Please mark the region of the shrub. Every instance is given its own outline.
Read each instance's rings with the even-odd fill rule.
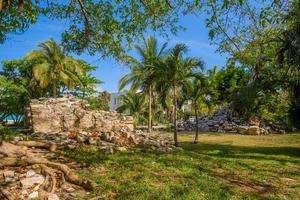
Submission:
[[[12,129],[6,127],[0,124],[0,141],[9,141],[13,139],[13,138],[17,136],[22,135],[21,133]]]
[[[249,84],[249,85],[242,87],[233,98],[232,106],[233,110],[246,119],[249,119],[257,114],[261,105],[261,96],[263,95],[255,84]]]

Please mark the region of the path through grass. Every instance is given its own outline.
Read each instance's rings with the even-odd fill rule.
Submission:
[[[158,153],[148,152],[142,149],[129,152],[123,152],[112,155],[106,155],[92,148],[83,148],[65,152],[70,158],[88,165],[85,169],[78,171],[81,175],[91,178],[99,185],[98,189],[90,194],[87,199],[97,196],[101,199],[180,199],[259,199],[290,199],[295,200],[300,199],[300,134],[257,136],[249,136],[225,134],[201,134],[200,139],[200,144],[192,144],[193,134],[181,134],[179,139],[183,150],[170,153]]]

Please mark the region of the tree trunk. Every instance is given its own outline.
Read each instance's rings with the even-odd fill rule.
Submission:
[[[174,86],[173,103],[173,123],[174,129],[173,127],[174,133],[174,142],[176,147],[178,146],[178,142],[177,127],[177,101],[176,90],[176,86]]]
[[[56,84],[56,80],[53,80],[52,91],[53,94],[52,94],[55,99],[57,96],[57,91]]]
[[[149,89],[149,97],[148,97],[149,99],[148,102],[149,100],[148,105],[148,132],[151,133],[152,131],[152,84]]]
[[[195,144],[198,143],[199,132],[198,121],[198,111],[199,110],[195,109],[195,115],[196,125],[195,132],[196,130],[195,136],[194,144],[195,142]]]

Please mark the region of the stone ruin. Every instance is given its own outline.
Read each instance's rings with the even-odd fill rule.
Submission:
[[[79,99],[71,96],[72,97],[54,98],[44,98],[31,100],[30,105],[27,110],[27,116],[28,122],[33,132],[33,136],[42,140],[52,141],[59,145],[69,145],[69,148],[79,144],[87,144],[96,145],[107,152],[112,153],[116,150],[122,151],[135,146],[147,146],[150,150],[169,151],[175,148],[172,139],[164,135],[144,133],[144,132],[138,130],[134,130],[133,125],[133,117],[115,112],[113,112],[98,110],[89,110],[89,106],[86,100]]]
[[[223,108],[218,110],[211,116],[203,116],[198,118],[198,127],[200,132],[209,132],[232,133],[236,133],[248,135],[259,135],[275,133],[285,133],[285,128],[266,120],[260,120],[256,119],[251,121],[247,121],[242,118],[235,116],[229,108]],[[182,122],[178,124],[178,131],[195,131],[196,127],[196,120],[192,121],[193,120],[187,120],[189,121]]]
[[[70,97],[72,98],[57,98],[43,99],[33,100],[30,102],[30,106],[32,126],[33,132],[38,133],[43,133],[54,134],[64,132],[80,132],[84,131],[91,132],[133,132],[133,118],[119,113],[100,110],[94,111],[88,109],[88,101]]]

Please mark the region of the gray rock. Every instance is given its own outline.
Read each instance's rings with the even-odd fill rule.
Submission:
[[[118,151],[122,151],[121,152],[128,150],[127,149],[126,147],[116,147],[117,152]]]
[[[112,146],[109,146],[105,147],[104,151],[105,149],[105,153],[112,154],[114,153],[113,147]]]
[[[35,175],[31,177],[25,178],[21,180],[21,184],[23,188],[28,188],[38,185],[42,184],[44,182],[45,178],[41,175],[35,174],[37,175]]]
[[[247,126],[237,126],[237,129],[238,133],[243,134],[245,134],[249,127]]]
[[[34,172],[36,171],[30,170],[26,172],[25,176],[28,178],[33,176],[37,173]]]
[[[55,194],[51,194],[48,196],[48,200],[59,200],[59,197]]]
[[[14,178],[12,177],[5,177],[5,182],[8,183],[15,181],[14,180]]]
[[[91,137],[89,137],[88,140],[89,144],[93,145],[97,145],[97,138]]]
[[[79,133],[76,138],[77,141],[81,143],[85,143],[88,139],[89,138],[83,135],[79,135]]]
[[[22,139],[18,136],[17,136],[16,137],[15,136],[13,140],[15,141],[13,142],[18,142]]]
[[[28,199],[37,199],[39,195],[40,194],[36,191],[34,191],[28,195]]]

